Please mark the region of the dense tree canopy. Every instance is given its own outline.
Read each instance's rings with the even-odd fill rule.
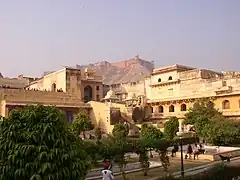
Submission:
[[[179,122],[177,117],[170,117],[168,121],[166,121],[166,123],[164,125],[164,136],[168,139],[173,139],[176,135],[177,131],[178,133],[179,126]]]
[[[127,124],[116,124],[113,129],[112,133],[114,137],[121,136],[119,137],[124,137],[128,136],[129,132],[129,125]]]
[[[185,123],[188,124],[193,124],[195,127],[198,136],[202,139],[203,139],[209,143],[216,145],[232,145],[236,143],[239,143],[240,139],[240,127],[238,124],[234,124],[232,120],[225,118],[218,110],[214,108],[214,104],[210,101],[200,101],[196,103],[195,103],[194,107],[189,109],[191,110],[186,114],[186,118]]]
[[[79,113],[77,115],[72,124],[72,128],[74,132],[78,135],[80,135],[81,132],[83,132],[83,136],[85,136],[85,131],[89,131],[93,129],[94,127],[94,125],[93,125],[89,116],[85,110],[81,109],[80,109]]]
[[[44,179],[61,180],[84,179],[87,168],[87,159],[88,157],[86,153],[83,149],[82,144],[78,138],[72,134],[65,124],[65,116],[56,107],[34,106],[30,106],[17,110],[13,110],[8,118],[0,122],[0,150],[1,154],[0,159],[0,175],[2,180],[23,180],[27,179],[34,180]]]
[[[151,125],[147,124],[143,124],[141,130],[140,137],[141,139],[152,140],[161,139],[163,136],[163,132],[162,134],[161,130],[154,126],[150,124]]]

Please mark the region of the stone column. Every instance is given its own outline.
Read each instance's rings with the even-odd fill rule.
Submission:
[[[182,118],[180,118],[178,119],[179,123],[179,132],[183,132],[184,130],[183,121],[185,120]]]
[[[158,106],[154,105],[156,106],[153,106],[153,113],[158,113]]]

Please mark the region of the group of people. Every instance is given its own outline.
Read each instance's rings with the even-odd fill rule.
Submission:
[[[195,144],[193,148],[191,144],[189,144],[186,151],[185,152],[185,159],[192,159],[192,154],[194,159],[198,159],[198,155],[206,153],[205,152],[205,151],[202,145],[200,144]],[[113,180],[114,178],[114,177],[113,173],[111,169],[112,169],[112,165],[109,160],[105,160],[103,161],[104,169],[102,171],[103,180]],[[173,157],[175,153],[176,156],[176,152],[178,151],[178,145],[175,145],[172,151],[172,157]]]
[[[185,159],[192,159],[192,154],[194,158],[194,160],[199,158],[197,157],[201,154],[204,154],[205,152],[205,150],[204,150],[202,145],[200,144],[195,144],[193,148],[191,148],[193,147],[189,144],[185,153]]]
[[[48,90],[46,89],[42,90],[34,88],[24,88],[25,90],[32,91],[44,91],[53,92],[53,91]],[[63,92],[62,88],[58,89],[57,88],[54,92],[56,91],[57,92]]]

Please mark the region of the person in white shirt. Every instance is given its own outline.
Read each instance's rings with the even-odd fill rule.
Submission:
[[[198,160],[198,155],[200,154],[199,149],[197,144],[195,144],[193,149],[194,159],[195,161],[196,157]]]
[[[107,168],[106,168],[103,170],[102,171],[103,180],[114,180],[114,177],[112,171]]]

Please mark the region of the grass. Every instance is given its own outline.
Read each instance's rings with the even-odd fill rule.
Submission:
[[[160,168],[154,168],[149,170],[148,175],[149,176],[143,176],[143,172],[142,171],[131,173],[130,173],[126,175],[128,180],[147,180],[152,178],[165,176],[165,173],[162,167],[158,167]],[[187,169],[195,167],[206,164],[210,163],[212,161],[200,160],[185,160],[184,168]],[[169,172],[171,173],[175,172],[180,171],[180,159],[174,158],[170,161],[171,164],[169,168]],[[115,180],[122,180],[122,177],[120,176],[115,176]]]

